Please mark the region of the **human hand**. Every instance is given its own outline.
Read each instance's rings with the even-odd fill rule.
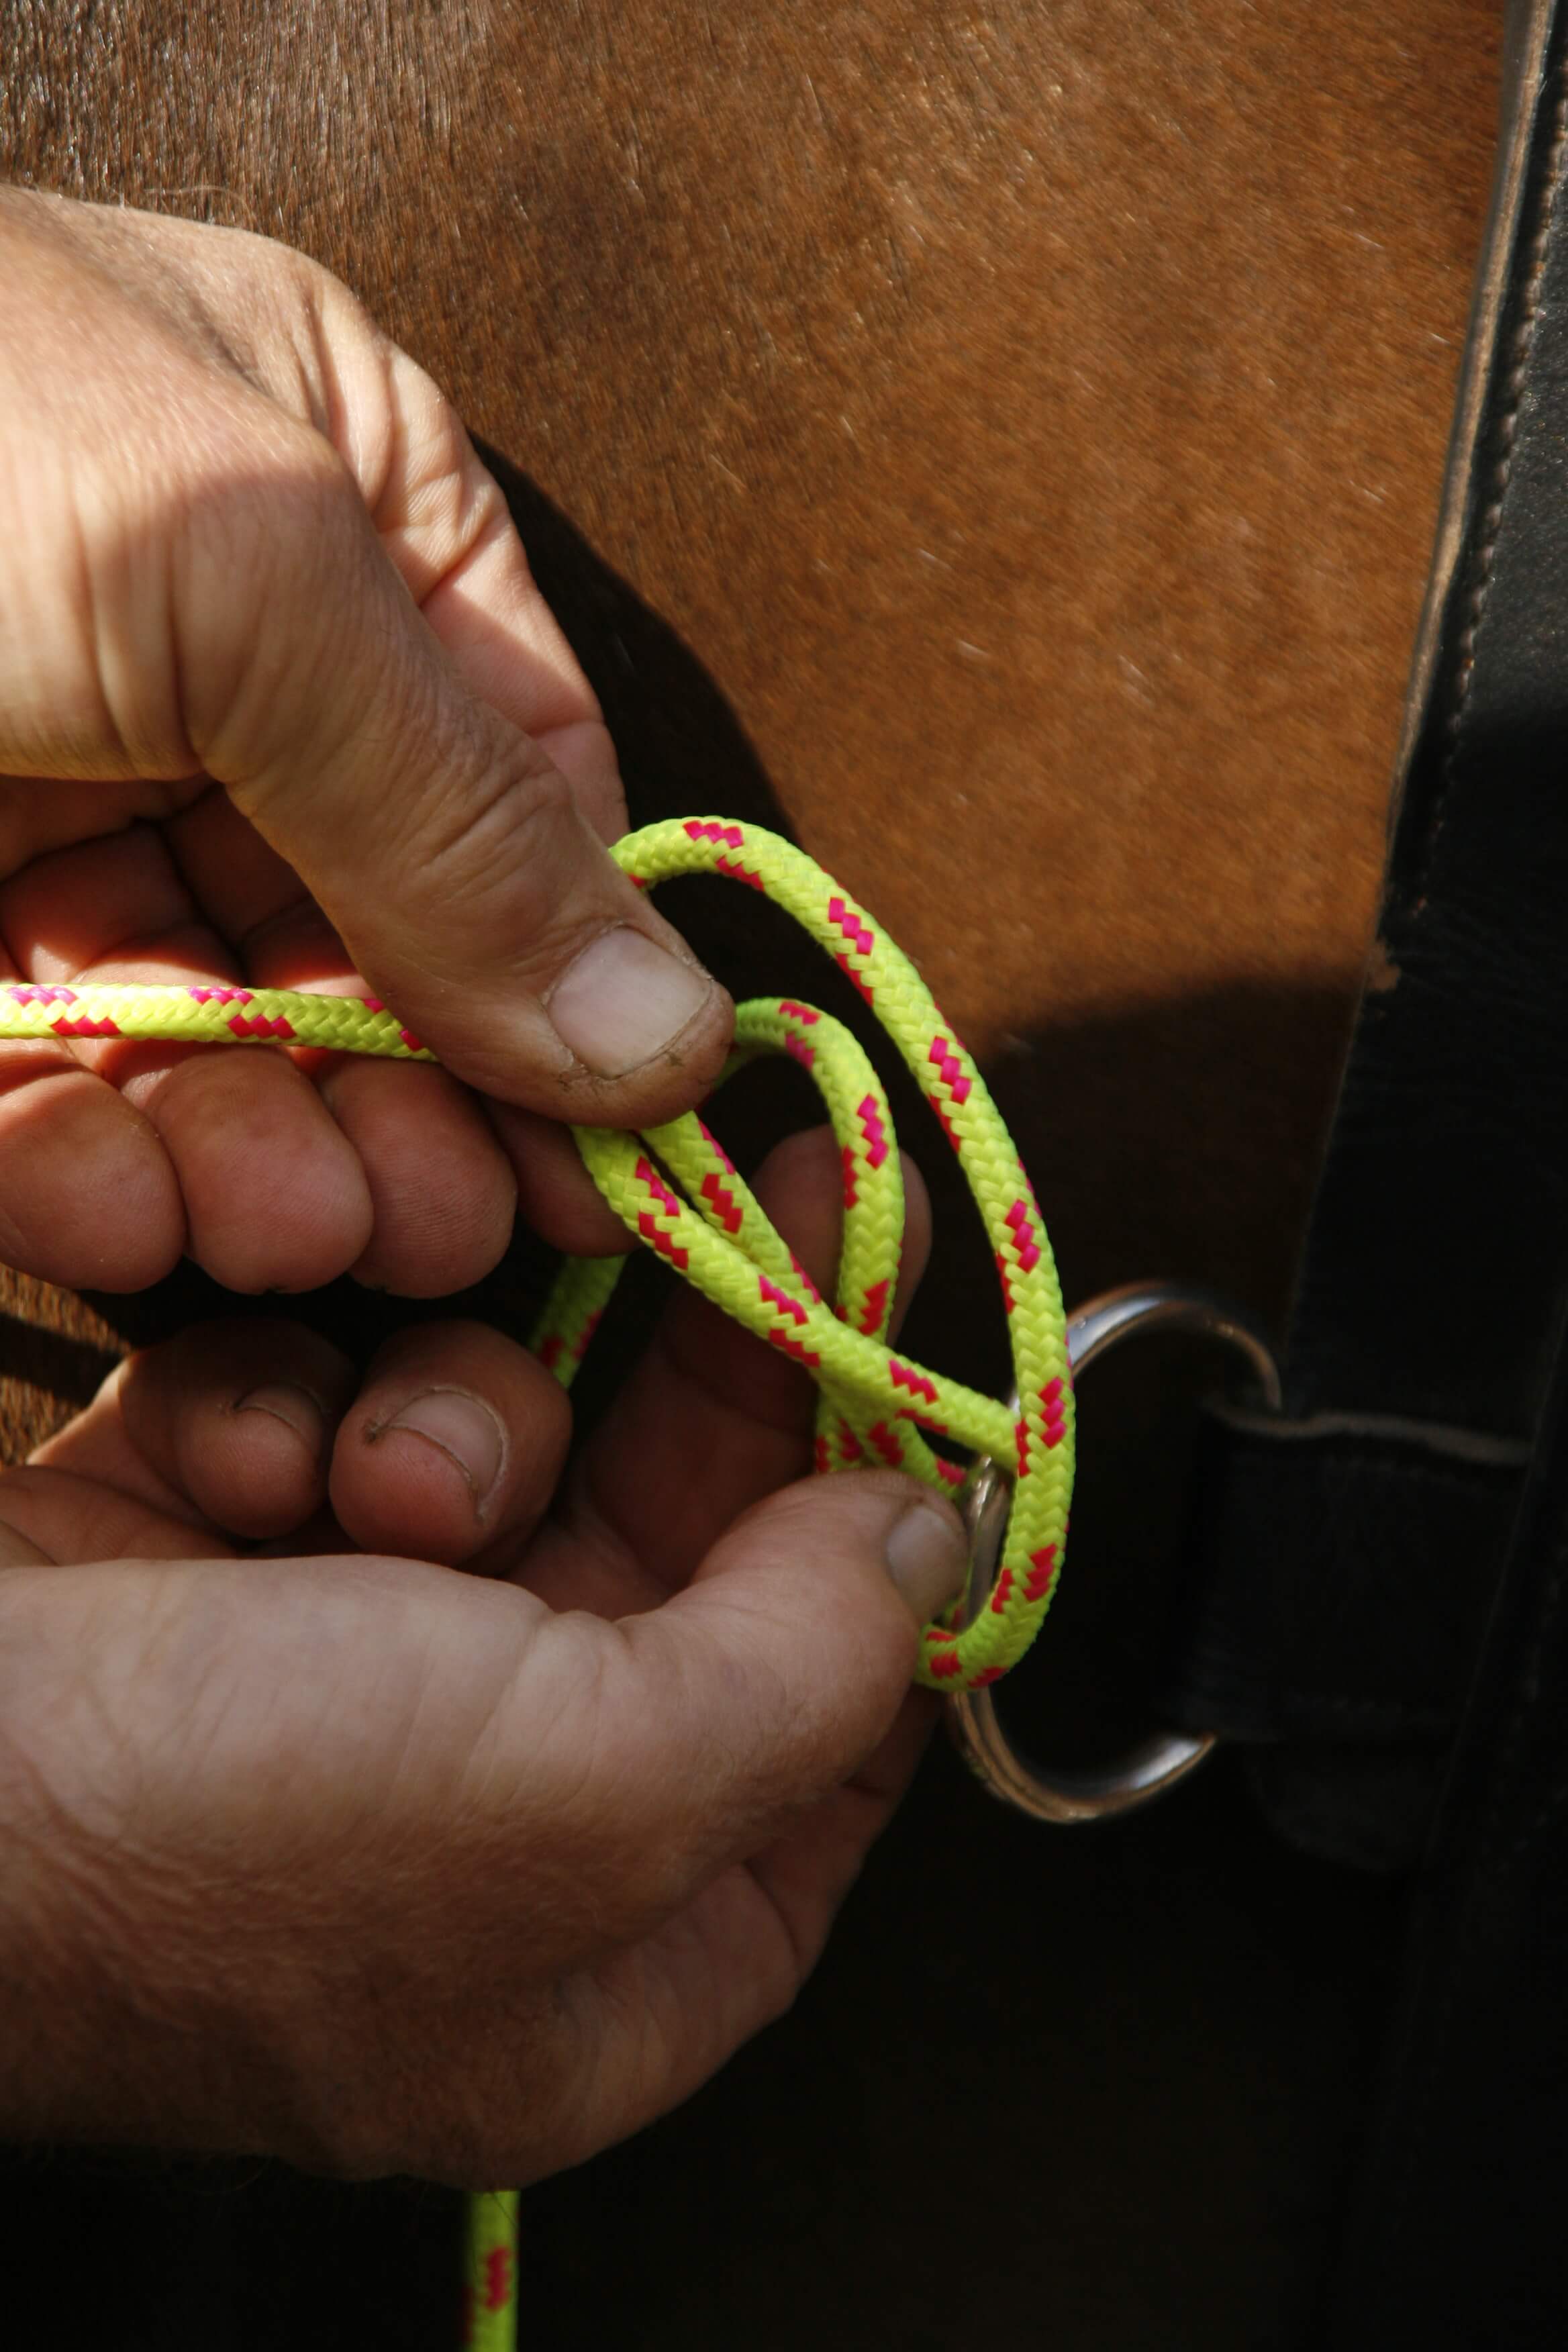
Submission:
[[[164,1274],[184,1250],[235,1290],[306,1289],[345,1271],[404,1293],[436,1296],[479,1279],[505,1248],[516,1198],[545,1237],[570,1250],[616,1247],[619,1231],[585,1181],[560,1120],[641,1125],[691,1107],[713,1080],[729,1038],[729,1000],[601,847],[626,825],[616,760],[593,695],[534,584],[502,498],[437,389],[327,272],[268,239],[0,189],[0,981],[63,984],[79,977],[370,991],[390,1003],[447,1067],[393,1068],[349,1057],[80,1041],[0,1047],[0,1260],[62,1283],[129,1290]]]
[[[564,1397],[536,1363],[480,1326],[424,1327],[384,1350],[363,1382],[326,1343],[285,1322],[212,1327],[136,1359],[31,1466],[1,1478],[0,1765],[0,2127],[6,2135],[263,2152],[353,2175],[405,2171],[475,2187],[523,2182],[581,2159],[677,2102],[791,2000],[914,1762],[934,1704],[910,1685],[918,1631],[961,1580],[963,1543],[951,1507],[891,1472],[805,1480],[813,1392],[800,1370],[687,1294],[548,1510],[567,1432]],[[830,1135],[789,1144],[758,1180],[760,1196],[819,1282],[831,1277],[839,1168]],[[901,1302],[924,1258],[929,1222],[918,1178],[911,1181]],[[301,1529],[316,1558],[237,1557],[229,1535],[278,1541]]]

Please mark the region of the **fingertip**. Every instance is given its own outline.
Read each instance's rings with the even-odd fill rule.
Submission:
[[[804,1602],[819,1589],[832,1591],[836,1559],[855,1564],[858,1584],[880,1612],[889,1584],[908,1608],[918,1606],[922,1625],[956,1594],[965,1570],[966,1539],[961,1517],[946,1496],[898,1469],[860,1469],[804,1478],[754,1504],[712,1549],[693,1582],[732,1572],[738,1566],[761,1574],[785,1557],[798,1563],[795,1591]]]
[[[0,1099],[0,1257],[18,1270],[63,1286],[123,1293],[145,1288],[173,1270],[184,1246],[187,1228],[178,1180],[169,1156],[150,1123],[105,1082],[82,1069],[63,1067]]]
[[[384,678],[374,745],[367,745],[354,682],[353,724],[337,727],[334,701],[356,665],[339,659],[318,698],[301,690],[268,712],[264,741],[247,744],[235,798],[300,874],[341,934],[356,968],[456,1075],[485,1094],[560,1117],[623,1127],[664,1120],[698,1101],[721,1068],[734,1021],[729,997],[611,858],[567,780],[539,744],[476,698],[412,610],[388,567],[345,601]],[[297,734],[304,715],[340,747],[323,759]],[[376,825],[359,822],[368,793],[384,815]]]
[[[280,1536],[300,1526],[319,1505],[325,1492],[329,1421],[324,1401],[299,1382],[273,1380],[244,1392],[226,1410],[192,1464],[188,1483],[194,1503],[238,1537],[259,1539]]]
[[[687,1589],[643,1622],[660,1643],[702,1635],[698,1654],[712,1661],[715,1707],[752,1714],[759,1747],[771,1741],[805,1779],[795,1801],[802,1802],[841,1781],[886,1736],[912,1678],[921,1627],[951,1598],[963,1580],[966,1548],[961,1521],[944,1500],[900,1473],[879,1470],[804,1479],[754,1505],[716,1542]]]
[[[146,1462],[202,1515],[239,1539],[279,1537],[300,1526],[325,1500],[330,1436],[353,1390],[353,1368],[341,1352],[316,1334],[281,1319],[258,1318],[197,1326],[130,1360],[120,1380],[119,1399],[126,1432]]]
[[[506,1434],[489,1402],[460,1390],[435,1390],[412,1397],[385,1417],[373,1421],[339,1444],[331,1488],[337,1516],[365,1550],[386,1549],[403,1556],[456,1567],[487,1541],[486,1521],[507,1464]],[[356,1445],[374,1461],[357,1460],[352,1449]]]
[[[727,1864],[757,1854],[856,1775],[881,1749],[907,1701],[920,1644],[914,1613],[939,1582],[919,1542],[914,1561],[890,1559],[889,1546],[910,1510],[922,1508],[922,1490],[897,1474],[871,1473],[805,1480],[752,1507],[716,1543],[693,1581],[658,1606],[622,1618],[594,1694],[598,1706],[591,1726],[595,1770],[609,1786],[636,1786],[662,1824],[657,1854],[619,1857],[632,1879],[647,1864],[647,1894],[668,1905]]]
[[[223,1286],[243,1294],[295,1293],[317,1288],[352,1267],[370,1244],[374,1223],[371,1192],[357,1154],[321,1103],[308,1079],[286,1057],[265,1047],[198,1052],[157,1074],[142,1105],[176,1168],[188,1219],[188,1253]]]
[[[968,1556],[967,1538],[958,1513],[943,1496],[922,1489],[914,1499],[907,1501],[887,1531],[883,1543],[884,1563],[894,1587],[909,1608],[917,1629],[925,1627],[953,1600],[963,1584]]]
[[[658,938],[628,921],[603,929],[584,946],[545,992],[542,1002],[552,1029],[586,1074],[592,1086],[593,1108],[582,1115],[593,1123],[622,1126],[657,1124],[693,1106],[718,1078],[732,1036],[735,1008],[721,984],[694,959],[667,925]]]
[[[399,1334],[378,1356],[335,1437],[329,1478],[329,1493],[337,1521],[361,1547],[454,1566],[482,1561],[501,1570],[549,1505],[564,1459],[571,1426],[570,1404],[559,1384],[526,1352],[484,1325],[453,1322]]]

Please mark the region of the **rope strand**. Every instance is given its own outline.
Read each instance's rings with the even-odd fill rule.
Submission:
[[[837,1299],[826,1304],[703,1121],[694,1112],[639,1135],[579,1127],[573,1133],[598,1190],[636,1236],[732,1318],[804,1366],[819,1386],[815,1465],[825,1473],[865,1464],[897,1465],[934,1486],[963,1485],[965,1472],[927,1443],[927,1433],[1010,1465],[1013,1505],[992,1593],[967,1627],[952,1615],[925,1627],[916,1675],[923,1685],[950,1693],[992,1683],[1024,1654],[1047,1610],[1062,1564],[1074,1463],[1073,1402],[1061,1294],[1038,1206],[1016,1150],[974,1064],[907,958],[815,861],[774,835],[715,817],[658,823],[623,838],[610,854],[640,887],[701,872],[759,890],[785,908],[845,972],[893,1040],[955,1151],[993,1248],[1007,1321],[1019,1412],[897,1354],[889,1344],[904,1221],[899,1155],[887,1097],[864,1051],[839,1022],[793,998],[742,1004],[725,1076],[762,1055],[787,1055],[808,1071],[821,1094],[841,1152],[845,1220]],[[0,985],[0,1038],[145,1038],[292,1045],[428,1061],[436,1058],[381,1002],[227,985],[184,986]],[[469,2200],[467,2343],[477,2352],[510,2352],[516,2336],[515,2197],[509,2193]],[[620,1274],[620,1258],[567,1261],[531,1340],[536,1354],[568,1386]]]
[[[933,1486],[963,1484],[963,1471],[928,1444],[923,1432],[1013,1465],[1015,1501],[990,1600],[966,1629],[941,1621],[926,1628],[917,1679],[942,1691],[992,1682],[1024,1654],[1047,1609],[1062,1563],[1073,1470],[1073,1405],[1061,1297],[1043,1221],[1021,1160],[976,1067],[907,958],[813,859],[770,832],[714,817],[657,824],[622,839],[610,854],[639,887],[703,872],[759,890],[786,908],[848,977],[898,1047],[953,1146],[992,1244],[1008,1323],[1019,1413],[891,1351],[887,1337],[899,1270],[903,1213],[898,1151],[887,1097],[863,1050],[839,1022],[796,1000],[756,1000],[739,1008],[735,1047],[723,1076],[764,1054],[786,1054],[809,1071],[822,1096],[840,1149],[845,1180],[844,1239],[837,1301],[824,1303],[702,1120],[692,1113],[640,1136],[579,1127],[573,1133],[598,1189],[632,1233],[731,1316],[811,1370],[820,1391],[815,1459],[824,1472],[868,1463],[900,1466]],[[429,1061],[437,1057],[380,1002],[224,984],[141,986],[0,985],[0,1039],[125,1037],[272,1044]],[[536,1353],[568,1385],[621,1269],[615,1259],[568,1261],[531,1339]]]

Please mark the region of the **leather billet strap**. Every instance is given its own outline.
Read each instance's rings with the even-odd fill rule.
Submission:
[[[1214,1407],[1199,1434],[1194,1551],[1207,1565],[1185,1640],[1186,1704],[1236,1740],[1386,1741],[1451,1738],[1469,1683],[1490,1597],[1487,1566],[1498,1559],[1515,1509],[1527,1449],[1510,1441],[1416,1423],[1327,1413],[1291,1423],[1260,1412]]]
[[[1380,921],[1305,1251],[1287,1353],[1284,1417],[1223,1416],[1205,1432],[1192,1600],[1165,1696],[1175,1721],[1251,1742],[1253,1774],[1279,1826],[1324,1853],[1371,1864],[1414,1865],[1426,1840],[1510,1551],[1527,1467],[1539,1441],[1568,1281],[1568,215],[1563,205],[1565,7],[1557,0],[1517,0],[1510,20],[1500,163],[1402,751]]]
[[[1516,0],[1510,20],[1502,147],[1432,585],[1418,651],[1378,939],[1311,1225],[1286,1363],[1287,1420],[1232,1415],[1209,1429],[1194,1603],[1173,1690],[1175,1706],[1250,1742],[1251,1769],[1279,1825],[1323,1853],[1412,1867],[1410,1936],[1338,2273],[1306,2341],[1329,2352],[1568,2345],[1568,0]]]

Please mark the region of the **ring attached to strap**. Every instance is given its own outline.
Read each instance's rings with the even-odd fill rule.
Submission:
[[[1018,1750],[1003,1728],[993,1689],[984,1685],[954,1693],[948,1718],[956,1746],[991,1794],[1034,1819],[1064,1824],[1099,1820],[1127,1811],[1166,1791],[1202,1763],[1215,1745],[1215,1738],[1158,1731],[1110,1764],[1076,1770],[1046,1769]],[[1070,1317],[1066,1336],[1074,1376],[1133,1333],[1178,1329],[1229,1345],[1243,1360],[1252,1389],[1267,1408],[1278,1410],[1281,1402],[1281,1372],[1270,1345],[1248,1316],[1212,1294],[1171,1283],[1131,1285],[1100,1297]],[[973,1465],[962,1502],[972,1546],[962,1622],[969,1624],[987,1602],[1010,1510],[1012,1480],[1007,1465],[990,1456]]]

